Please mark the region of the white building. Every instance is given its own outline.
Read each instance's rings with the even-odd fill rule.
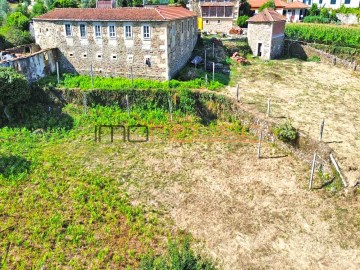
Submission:
[[[303,0],[304,3],[310,6],[314,3],[318,5],[319,7],[323,7],[327,8],[336,9],[340,8],[341,5],[344,5],[346,7],[356,8],[360,7],[360,0]]]

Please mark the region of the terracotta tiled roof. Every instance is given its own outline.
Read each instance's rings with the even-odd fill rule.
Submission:
[[[199,5],[201,6],[234,6],[235,4],[231,2],[204,2]]]
[[[260,8],[261,6],[267,2],[267,0],[248,0],[248,2],[253,10],[256,9]],[[282,8],[286,6],[287,4],[286,2],[279,0],[274,0],[276,9],[277,8]]]
[[[263,11],[255,15],[248,20],[248,22],[267,22],[282,21],[286,21],[286,18],[274,10],[272,9],[264,9]]]
[[[309,6],[302,2],[298,1],[295,1],[291,3],[287,3],[285,7],[285,9],[308,9],[309,7]]]
[[[34,20],[47,20],[54,21],[52,20],[71,21],[164,21],[184,18],[197,16],[196,14],[182,7],[158,7],[154,8],[132,7],[127,7],[125,8],[111,8],[107,9],[101,8],[58,8],[51,11],[38,17],[34,18]]]

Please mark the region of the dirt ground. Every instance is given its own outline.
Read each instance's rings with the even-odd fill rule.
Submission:
[[[174,226],[189,232],[202,243],[205,253],[216,261],[222,269],[360,269],[360,207],[359,196],[341,193],[333,194],[323,189],[307,190],[309,167],[294,157],[285,155],[271,145],[264,144],[262,158],[256,159],[256,144],[224,143],[198,143],[188,144],[161,142],[161,143],[125,144],[95,148],[88,154],[84,153],[87,159],[82,161],[87,169],[103,166],[107,168],[105,173],[117,177],[134,204],[143,206],[148,209],[155,209],[174,222]],[[314,183],[318,188],[320,183]]]
[[[239,66],[233,73],[232,81],[240,84],[240,94],[242,102],[254,107],[261,112],[266,112],[267,98],[271,98],[271,116],[281,121],[281,118],[290,118],[295,126],[303,132],[315,138],[319,138],[319,129],[321,121],[325,118],[325,126],[323,138],[336,152],[341,166],[350,183],[354,183],[360,176],[360,116],[359,112],[360,98],[360,73],[346,69],[316,62],[307,62],[295,60],[279,60],[269,61],[253,60],[250,66]],[[227,90],[234,97],[236,88],[232,87]]]

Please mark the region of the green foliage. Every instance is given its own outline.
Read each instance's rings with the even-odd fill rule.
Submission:
[[[309,15],[312,16],[316,16],[320,14],[320,11],[317,4],[315,3],[313,3],[310,8],[309,11]]]
[[[285,122],[274,128],[274,133],[281,141],[289,143],[294,143],[296,140],[298,136],[298,133],[296,129],[292,125],[290,121],[289,120]]]
[[[322,23],[327,24],[325,23],[330,23],[330,19],[328,17],[316,16],[306,16],[303,21],[305,23]]]
[[[326,8],[321,8],[320,11],[319,16],[324,18],[328,18],[330,17],[330,13],[328,9]]]
[[[76,0],[57,0],[52,4],[52,8],[74,8],[78,7],[78,4]]]
[[[133,0],[132,3],[133,1],[133,6],[136,7],[142,7],[143,5],[143,1],[141,0]]]
[[[286,37],[292,39],[300,40],[310,42],[314,42],[354,48],[360,48],[360,28],[350,27],[345,27],[334,25],[328,25],[306,24],[286,24],[285,33]]]
[[[250,16],[251,14],[251,7],[249,3],[248,4],[247,0],[242,0],[242,2],[239,8],[239,14],[242,15],[246,15]]]
[[[4,12],[6,14],[10,12],[10,7],[7,1],[8,0],[0,0],[0,12]]]
[[[250,17],[247,15],[241,15],[243,16],[239,16],[237,20],[237,25],[241,27],[247,27],[247,21]]]
[[[80,5],[81,8],[95,8],[96,6],[96,0],[81,0]]]
[[[259,11],[260,12],[267,8],[271,8],[274,9],[276,8],[274,0],[268,0],[268,1],[264,3],[264,4],[260,6]]]
[[[26,100],[30,97],[30,90],[29,85],[27,81],[23,75],[17,72],[11,68],[0,67],[0,82],[1,80],[0,89],[0,105],[8,106],[12,106],[17,103],[22,102]]]
[[[32,16],[34,17],[39,16],[45,13],[46,13],[46,8],[43,1],[41,0],[37,0],[33,6],[32,11]]]
[[[29,25],[29,18],[24,15],[20,12],[15,12],[13,13],[12,13],[7,17],[6,24],[9,27],[14,27],[19,29],[20,30],[27,30]]]
[[[5,155],[0,155],[0,175],[1,175],[6,178],[10,178],[10,180],[22,179],[26,176],[28,172],[30,167],[30,163],[27,160],[20,156],[12,155],[9,156]]]
[[[34,42],[33,41],[29,31],[23,31],[19,29],[16,27],[11,27],[5,26],[0,28],[0,35],[2,35],[5,37],[6,41],[5,43],[6,47],[12,47],[30,43]]]
[[[312,56],[308,58],[307,61],[314,62],[320,62],[321,61],[320,57],[316,56]]]
[[[154,270],[152,269],[161,270],[215,270],[216,268],[210,262],[202,260],[200,256],[195,255],[193,251],[190,248],[190,243],[188,237],[182,244],[178,242],[170,241],[167,254],[158,257],[152,254],[149,254],[143,257],[140,264],[140,270]]]
[[[174,89],[198,89],[207,87],[206,86],[204,78],[187,81],[169,80],[171,81],[160,81],[145,79],[138,78],[133,80],[133,85],[131,79],[119,77],[94,77],[94,87],[92,87],[91,76],[77,75],[65,74],[61,82],[60,87],[71,88],[79,88],[84,90],[95,89],[109,90],[132,89],[132,88],[137,89],[145,90],[152,89],[161,89],[165,90]],[[213,90],[223,87],[223,84],[217,81],[213,82],[209,82],[208,89]],[[39,82],[42,83],[42,82],[49,83],[48,79],[44,79]],[[51,77],[53,82],[56,78]]]
[[[335,12],[343,14],[353,14],[357,15],[357,16],[360,20],[360,7],[356,8],[353,8],[345,7],[344,4],[342,4],[339,9],[335,10]]]

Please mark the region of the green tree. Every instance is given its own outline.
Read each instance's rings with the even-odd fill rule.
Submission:
[[[311,16],[315,16],[319,15],[320,11],[317,4],[315,3],[313,3],[310,8],[309,11],[309,15]]]
[[[245,15],[250,16],[251,14],[251,7],[249,3],[248,4],[247,0],[241,0],[241,3],[239,9],[239,14],[241,15]]]
[[[74,0],[57,0],[53,3],[52,8],[74,8],[78,7],[78,5],[76,1]]]
[[[40,16],[41,15],[45,13],[46,13],[46,9],[44,4],[42,0],[37,0],[33,6],[32,11],[32,17]]]
[[[28,83],[25,77],[11,68],[0,67],[0,82],[1,80],[0,89],[0,105],[1,109],[0,114],[4,113],[8,120],[11,120],[11,112],[17,104],[25,101],[29,99],[30,95],[30,88]]]
[[[7,43],[6,47],[12,47],[30,43],[34,42],[33,41],[29,32],[30,31],[23,31],[16,27],[12,27],[6,26],[1,28],[1,33],[6,39]]]
[[[133,0],[133,6],[136,7],[142,7],[143,5],[143,0]]]
[[[246,27],[247,25],[247,21],[250,17],[246,15],[241,15],[243,16],[239,16],[237,20],[237,25],[241,27]]]
[[[29,18],[24,15],[20,12],[13,12],[15,13],[11,13],[7,18],[6,22],[6,26],[10,27],[14,27],[20,29],[20,30],[24,30],[28,29],[29,23]]]
[[[116,2],[116,6],[119,7],[129,7],[127,6],[131,5],[130,1],[126,0],[117,0]]]
[[[269,0],[266,2],[261,6],[260,5],[259,12],[260,12],[267,8],[271,8],[274,9],[276,8],[274,0]]]
[[[10,7],[7,1],[8,0],[0,0],[0,12],[4,12],[6,14],[10,12]]]

